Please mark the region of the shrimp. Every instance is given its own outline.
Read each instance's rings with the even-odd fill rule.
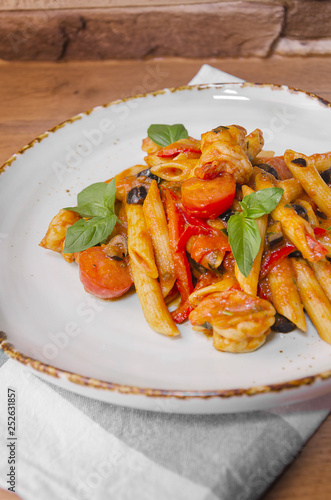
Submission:
[[[74,259],[74,254],[63,254],[64,241],[66,236],[67,229],[77,221],[81,218],[78,214],[72,211],[68,210],[61,209],[57,215],[52,219],[50,223],[46,234],[42,240],[39,245],[44,248],[57,252],[61,253],[67,262],[72,262]]]
[[[148,153],[149,154],[153,154],[162,149],[162,147],[153,142],[149,137],[147,137],[143,139],[142,144],[142,149],[143,151]]]
[[[256,156],[262,151],[264,144],[264,140],[262,131],[259,129],[255,129],[255,130],[245,137],[246,145],[247,149],[247,153],[250,161],[253,161]]]
[[[270,327],[274,324],[276,311],[271,303],[258,297],[253,296],[239,290],[232,289],[224,292],[212,293],[202,300],[198,306],[190,313],[189,318],[194,329],[200,331],[213,330],[213,345],[217,350],[233,352],[249,352],[254,350],[261,346],[265,341],[266,337],[270,332]]]
[[[202,179],[211,179],[216,177],[222,172],[226,172],[232,175],[236,182],[242,184],[247,182],[252,172],[253,168],[248,156],[245,137],[247,133],[243,127],[236,125],[232,125],[227,127],[221,126],[201,135],[201,149],[202,153],[194,172],[195,176]]]

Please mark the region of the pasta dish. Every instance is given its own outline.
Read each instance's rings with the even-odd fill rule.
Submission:
[[[189,320],[193,329],[212,337],[213,345],[217,350],[238,353],[250,352],[262,346],[271,330],[286,333],[296,328],[306,332],[306,312],[322,339],[331,344],[331,152],[308,155],[288,149],[280,156],[264,149],[263,133],[259,128],[248,134],[244,127],[237,125],[220,126],[202,134],[200,140],[190,137],[184,125],[150,125],[141,147],[145,153],[144,164],[131,166],[111,179],[88,186],[77,195],[77,206],[62,208],[52,220],[40,245],[44,248],[59,252],[68,263],[77,262],[83,289],[101,299],[116,299],[134,288],[149,326],[156,332],[172,337],[180,335],[177,324]]]

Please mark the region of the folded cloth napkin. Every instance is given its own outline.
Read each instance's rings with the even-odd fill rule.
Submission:
[[[327,416],[331,405],[331,396],[310,402],[269,411],[259,411],[226,415],[187,415],[150,412],[121,407],[89,399],[44,382],[21,365],[0,352],[0,420],[1,438],[0,487],[7,489],[8,459],[9,450],[7,436],[8,419],[7,404],[7,387],[15,387],[17,401],[17,441],[16,452],[17,464],[16,491],[23,500],[102,500],[106,499],[179,500],[243,500],[259,498],[280,473],[298,454],[307,440]],[[230,82],[240,80],[205,64],[191,83]]]

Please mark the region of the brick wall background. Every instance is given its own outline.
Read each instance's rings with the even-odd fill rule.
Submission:
[[[184,57],[267,57],[274,54],[289,55],[331,55],[331,0],[220,0],[216,1],[171,0],[0,0],[0,60],[53,60],[138,59],[153,57],[173,56]]]

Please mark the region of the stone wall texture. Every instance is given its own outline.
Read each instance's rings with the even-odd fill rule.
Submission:
[[[235,0],[227,1],[163,0],[0,0],[0,60],[85,60],[108,59],[137,59],[172,56],[179,57],[267,57],[273,54],[292,55],[331,54],[331,0]]]

